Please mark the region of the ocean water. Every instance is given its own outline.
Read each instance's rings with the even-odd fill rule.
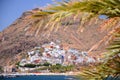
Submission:
[[[1,77],[0,80],[80,80],[75,78],[76,77],[71,76],[57,75],[42,75],[38,76],[34,75],[36,76],[23,76],[9,77]]]

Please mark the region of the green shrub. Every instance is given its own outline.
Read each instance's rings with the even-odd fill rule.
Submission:
[[[20,64],[20,62],[17,62],[16,65],[19,66]]]
[[[0,73],[4,71],[3,70],[1,66],[0,67]]]
[[[44,66],[50,66],[51,64],[47,62],[42,65]]]
[[[34,64],[26,64],[22,67],[34,68],[37,66]]]

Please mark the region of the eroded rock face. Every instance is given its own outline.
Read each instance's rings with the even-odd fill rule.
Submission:
[[[47,42],[59,40],[62,42],[63,46],[72,48],[76,48],[82,51],[87,51],[94,45],[101,40],[105,36],[107,32],[99,32],[98,27],[101,23],[101,20],[97,25],[95,24],[89,25],[89,27],[86,26],[88,26],[86,23],[85,27],[86,29],[82,32],[78,32],[77,33],[78,29],[79,22],[74,22],[71,24],[67,26],[69,26],[65,31],[64,29],[66,28],[63,23],[61,27],[57,32],[52,32],[49,37],[47,37],[43,34],[47,32],[45,31],[39,31],[38,35],[34,36],[35,33],[37,29],[35,26],[34,22],[36,21],[37,23],[37,20],[33,20],[29,18],[33,13],[32,11],[28,11],[24,13],[23,14],[23,15],[14,22],[7,28],[0,33],[0,64],[3,65],[8,65],[10,60],[13,59],[14,59],[15,56],[21,53],[29,50],[35,47],[35,46],[39,46],[39,45],[44,43]],[[92,51],[95,53],[100,53],[104,51],[105,44],[102,44],[100,47],[95,50]],[[36,10],[35,10],[33,11],[38,11]]]

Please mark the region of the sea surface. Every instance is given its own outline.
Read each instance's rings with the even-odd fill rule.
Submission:
[[[31,76],[16,76],[15,78],[15,76],[1,77],[0,76],[0,80],[80,80],[75,78],[76,77],[71,76],[57,75],[41,75],[39,76],[33,75]]]

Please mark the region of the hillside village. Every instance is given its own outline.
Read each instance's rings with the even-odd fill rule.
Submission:
[[[78,26],[78,24],[77,20],[72,24],[68,26],[70,26],[68,29],[64,30],[62,30],[66,28],[65,27],[61,27],[57,32],[52,32],[49,38],[46,38],[48,37],[41,35],[46,33],[46,31],[44,30],[39,32],[39,34],[34,37],[34,35],[32,35],[36,29],[33,29],[34,24],[30,22],[29,16],[31,16],[35,11],[39,11],[37,10],[31,10],[33,11],[28,11],[24,12],[20,18],[19,18],[14,22],[0,34],[0,50],[1,56],[0,54],[1,61],[0,59],[1,69],[5,72],[10,72],[13,70],[11,69],[17,66],[13,65],[18,62],[20,62],[18,67],[17,68],[21,71],[31,70],[39,68],[44,66],[40,66],[47,62],[52,65],[59,64],[63,65],[64,66],[74,65],[80,67],[86,65],[93,64],[97,64],[94,62],[99,62],[100,58],[99,60],[100,54],[98,53],[103,53],[105,50],[106,45],[102,44],[96,49],[92,50],[90,54],[86,52],[90,49],[98,42],[103,39],[103,38],[106,34],[106,31],[105,31],[101,33],[98,31],[96,26],[99,26],[99,24],[98,25],[94,25],[94,24],[90,26],[92,28],[86,27],[86,28],[84,32],[80,33],[76,33],[78,29],[76,26]],[[25,66],[29,64],[32,64],[34,68],[29,68]],[[56,40],[60,40],[61,42],[62,43],[57,43]],[[51,44],[53,45],[51,48]],[[98,22],[101,23],[100,21]]]
[[[39,47],[35,47],[34,50],[33,50],[29,52],[27,52],[28,57],[23,59],[19,62],[19,67],[20,71],[33,70],[38,68],[42,68],[38,66],[40,66],[46,63],[50,64],[51,65],[56,65],[58,64],[64,66],[68,66],[72,65],[77,66],[79,65],[80,66],[86,65],[93,64],[99,61],[98,60],[98,59],[93,58],[92,56],[88,56],[88,53],[83,51],[82,52],[76,49],[71,48],[67,50],[64,49],[64,46],[60,45],[61,44],[57,44],[54,42],[49,42],[51,43],[46,43],[42,45]],[[29,64],[36,65],[32,67],[32,68],[25,65],[31,65]]]

